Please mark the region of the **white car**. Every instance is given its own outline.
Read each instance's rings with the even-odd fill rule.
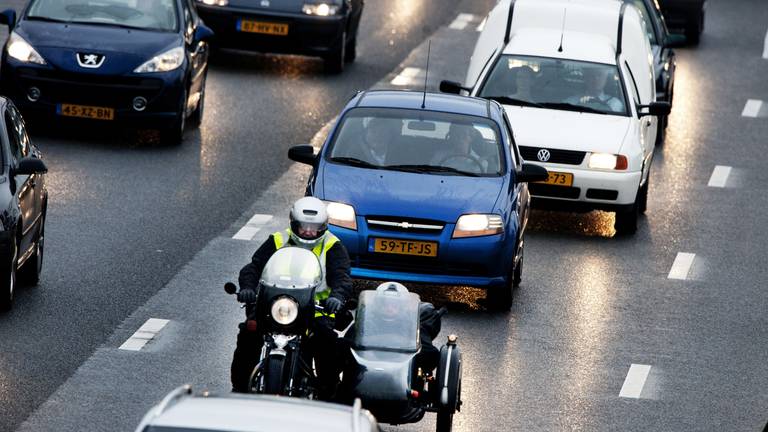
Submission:
[[[325,432],[380,432],[377,422],[367,410],[362,409],[358,400],[353,407],[294,398],[233,393],[223,396],[212,396],[205,393],[198,396],[194,395],[190,386],[182,386],[171,392],[157,405],[149,410],[135,432],[298,432],[302,431]]]
[[[634,6],[618,0],[501,0],[491,12],[476,45],[464,86],[444,81],[440,88],[446,92],[468,91],[471,95],[500,101],[510,119],[523,159],[541,163],[550,173],[547,181],[529,185],[535,207],[571,211],[587,211],[598,209],[616,212],[615,228],[618,234],[631,234],[636,231],[638,216],[646,211],[649,177],[657,131],[658,116],[669,114],[670,104],[656,101],[652,53],[642,16]]]

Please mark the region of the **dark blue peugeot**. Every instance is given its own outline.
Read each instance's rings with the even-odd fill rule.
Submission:
[[[330,228],[348,249],[352,262],[352,277],[445,285],[465,285],[487,288],[491,305],[504,309],[511,308],[513,289],[521,282],[524,250],[524,234],[529,211],[530,196],[526,182],[547,179],[547,171],[542,167],[523,163],[504,109],[495,101],[443,94],[385,91],[372,91],[358,94],[348,104],[319,154],[309,145],[293,147],[289,152],[289,158],[315,167],[306,192],[327,202]]]
[[[10,35],[2,53],[2,67],[0,78],[3,93],[11,98],[21,110],[30,115],[40,114],[104,122],[119,122],[160,129],[164,141],[174,143],[182,141],[185,124],[199,125],[203,116],[209,40],[213,35],[197,15],[193,0],[31,0],[19,19],[13,10],[4,11],[0,16],[0,22],[9,26]]]

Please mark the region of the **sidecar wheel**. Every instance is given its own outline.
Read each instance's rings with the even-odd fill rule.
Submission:
[[[266,370],[264,377],[264,393],[269,394],[278,395],[282,393],[284,386],[283,381],[285,366],[285,356],[273,355],[268,358]]]
[[[453,416],[450,412],[441,410],[437,414],[436,428],[436,432],[451,432],[452,430]]]

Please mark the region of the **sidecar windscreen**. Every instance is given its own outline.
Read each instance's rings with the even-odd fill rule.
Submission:
[[[361,291],[355,322],[353,341],[355,348],[361,350],[377,350],[403,352],[416,352],[419,347],[419,307],[420,301],[418,295],[409,292],[383,291]]]
[[[323,277],[322,269],[318,259],[313,253],[305,249],[294,247],[284,247],[275,252],[270,258],[265,266],[261,276],[260,282],[263,286],[267,286],[285,289],[302,289],[313,288],[319,286]]]

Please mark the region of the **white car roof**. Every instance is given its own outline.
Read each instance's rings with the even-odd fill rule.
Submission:
[[[540,57],[547,57],[610,64],[616,65],[615,42],[600,34],[593,34],[570,31],[563,34],[563,40],[562,51],[560,48],[561,32],[540,28],[525,28],[516,33],[504,50],[504,54],[525,55]]]

